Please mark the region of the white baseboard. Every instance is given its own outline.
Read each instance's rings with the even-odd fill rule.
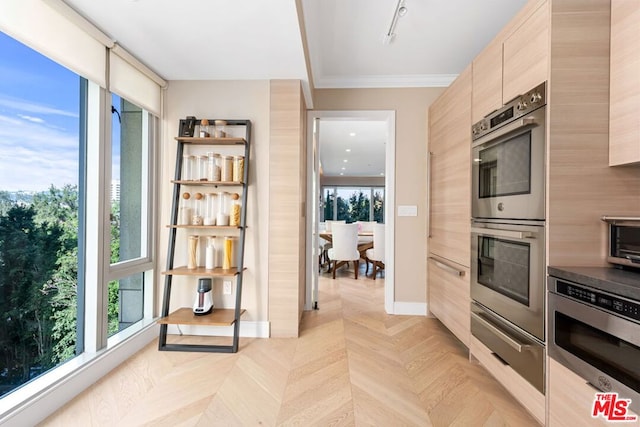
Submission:
[[[394,309],[393,314],[398,315],[409,315],[426,316],[428,311],[427,308],[427,303],[401,302],[396,301],[394,304]]]
[[[179,330],[176,325],[169,325],[167,330],[168,334],[178,335],[181,333],[184,335],[220,336],[233,336],[233,326],[200,326],[180,325]],[[240,327],[239,336],[249,338],[269,338],[270,334],[270,323],[267,321],[240,321]]]

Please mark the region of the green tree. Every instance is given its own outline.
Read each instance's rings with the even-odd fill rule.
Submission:
[[[56,267],[56,256],[62,231],[60,227],[53,225],[37,225],[34,219],[36,215],[34,208],[16,205],[0,218],[0,312],[3,316],[3,326],[0,330],[0,357],[5,367],[2,381],[12,384],[22,384],[30,379],[33,371],[46,370],[52,366],[52,309],[49,296],[43,290],[43,286],[52,276]]]
[[[384,223],[384,199],[383,195],[381,191],[374,191],[373,201],[374,221],[380,223]]]
[[[370,202],[368,197],[361,191],[352,193],[349,199],[349,204],[350,222],[361,221],[370,221]]]

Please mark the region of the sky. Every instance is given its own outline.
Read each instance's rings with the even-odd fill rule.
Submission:
[[[0,32],[0,191],[45,191],[51,184],[60,187],[66,184],[78,185],[78,172],[79,76]]]
[[[80,79],[78,75],[0,32],[0,191],[43,191],[52,186],[61,187],[66,184],[77,185],[79,173],[79,117]],[[119,144],[114,144],[114,176],[119,172]],[[113,136],[119,135],[119,126],[114,115]],[[114,105],[119,109],[119,98],[114,95]]]

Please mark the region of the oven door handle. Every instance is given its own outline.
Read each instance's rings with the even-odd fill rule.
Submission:
[[[494,237],[501,237],[517,239],[523,239],[532,237],[532,233],[527,231],[517,231],[485,228],[477,227],[471,227],[471,232],[473,233],[491,236]]]
[[[498,328],[478,314],[471,311],[471,316],[476,320],[483,324],[483,326],[490,330],[504,342],[521,354],[525,350],[531,347],[531,345],[519,342],[515,339],[500,329]]]

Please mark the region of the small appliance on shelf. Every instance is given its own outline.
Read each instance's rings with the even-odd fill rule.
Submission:
[[[193,308],[194,315],[205,315],[210,313],[213,311],[212,288],[212,278],[200,278],[198,282],[197,293]]]

